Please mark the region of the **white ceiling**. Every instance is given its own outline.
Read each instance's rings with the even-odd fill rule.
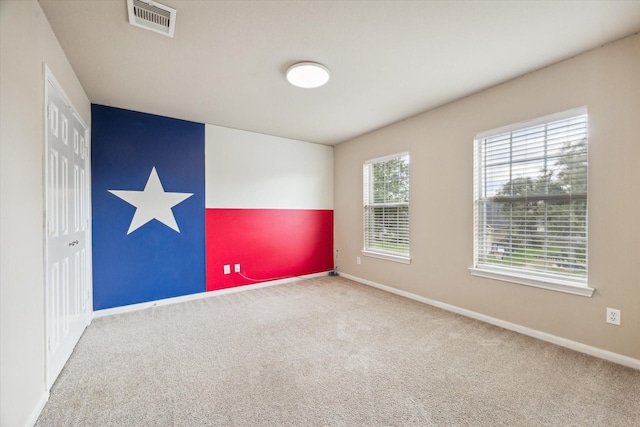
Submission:
[[[133,110],[325,144],[335,144],[468,95],[628,35],[640,31],[640,1],[245,1],[163,0],[159,2],[177,9],[175,39],[128,25],[126,0],[39,0],[91,102]],[[331,69],[331,81],[320,89],[299,89],[287,83],[284,74],[289,65],[304,60],[318,61]]]

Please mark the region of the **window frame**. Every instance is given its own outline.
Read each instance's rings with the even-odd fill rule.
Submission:
[[[409,164],[410,165],[410,153],[406,151],[364,161],[363,167],[363,248],[360,253],[364,256],[407,264],[411,263],[410,252],[410,239],[409,241],[407,253],[390,250],[372,248],[368,243],[368,237],[369,233],[368,229],[369,225],[367,219],[367,211],[372,207],[386,208],[391,207],[407,207],[407,223],[406,232],[409,239],[410,237],[410,196],[408,196],[407,202],[377,203],[368,201],[372,198],[373,188],[375,184],[374,177],[369,173],[367,169],[374,164],[382,163],[399,158],[406,157]],[[407,188],[410,195],[410,166],[407,177]]]
[[[587,115],[586,128],[587,128],[586,151],[588,157],[589,135],[589,124],[588,111],[586,107],[581,107],[554,114],[482,132],[475,135],[473,158],[474,167],[473,176],[473,267],[469,268],[471,275],[562,292],[590,297],[595,290],[589,286],[588,275],[588,259],[586,263],[585,278],[578,278],[558,275],[545,271],[538,271],[510,266],[503,266],[479,262],[482,243],[485,239],[482,228],[482,221],[479,217],[480,204],[488,201],[490,197],[481,197],[480,188],[483,182],[482,170],[484,166],[481,154],[482,144],[485,139],[507,133],[513,133],[537,126],[544,125],[578,116]],[[585,220],[585,253],[588,253],[588,220]],[[589,172],[587,166],[587,189],[584,198],[588,212],[588,182]],[[510,161],[509,168],[513,167],[514,162]],[[545,154],[545,159],[551,158]],[[547,142],[545,136],[545,147]]]

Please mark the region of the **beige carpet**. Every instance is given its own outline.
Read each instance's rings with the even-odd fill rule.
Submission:
[[[339,278],[326,277],[96,319],[87,330],[51,392],[51,396],[36,426],[453,426],[640,426],[640,372],[575,352]]]

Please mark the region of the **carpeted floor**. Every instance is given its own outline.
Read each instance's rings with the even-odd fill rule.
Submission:
[[[449,426],[640,426],[640,371],[610,363],[346,280],[326,277],[94,319],[51,391],[50,398],[36,426]]]

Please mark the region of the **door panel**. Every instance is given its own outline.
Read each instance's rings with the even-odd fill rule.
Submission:
[[[47,133],[46,138],[46,218],[47,276],[46,280],[47,336],[47,386],[50,388],[64,366],[90,319],[89,290],[87,246],[89,241],[88,212],[88,189],[84,182],[88,165],[87,129],[65,100],[62,91],[52,79],[47,79],[46,94]]]

